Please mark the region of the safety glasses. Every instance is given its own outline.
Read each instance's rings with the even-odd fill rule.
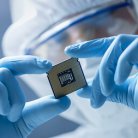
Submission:
[[[24,50],[24,53],[38,56],[46,58],[53,61],[55,65],[56,64],[68,58],[64,53],[64,48],[69,45],[76,43],[93,39],[97,38],[110,36],[115,35],[122,33],[133,33],[137,30],[137,25],[136,16],[131,2],[126,1],[124,2],[114,3],[110,3],[110,5],[106,5],[101,7],[98,7],[84,11],[73,16],[67,19],[65,19],[53,25],[46,30],[44,31],[27,45],[26,46]]]

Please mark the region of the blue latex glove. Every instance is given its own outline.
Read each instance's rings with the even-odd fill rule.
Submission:
[[[38,99],[37,100],[25,103],[25,98],[23,92],[18,83],[15,77],[16,75],[31,74],[40,74],[45,73],[49,70],[51,69],[52,65],[51,63],[43,59],[38,58],[33,56],[24,56],[20,57],[10,57],[4,58],[0,60],[0,137],[3,138],[16,138],[25,137],[29,135],[33,129],[34,129],[55,116],[64,111],[68,108],[70,104],[70,100],[66,97],[64,97],[60,99],[56,99],[53,97],[49,96]]]
[[[93,107],[97,108],[103,105],[106,100],[110,101],[124,104],[134,109],[138,109],[138,76],[136,73],[133,77],[128,77],[130,74],[133,65],[138,65],[138,36],[136,35],[118,35],[120,36],[106,38],[91,40],[93,41],[84,42],[77,44],[72,45],[68,47],[65,49],[65,53],[69,55],[70,56],[80,58],[99,57],[103,56],[103,57],[96,75],[95,76],[93,80],[94,81],[90,81],[88,87],[86,87],[78,91],[78,95],[79,95],[86,98],[90,98],[91,104]]]

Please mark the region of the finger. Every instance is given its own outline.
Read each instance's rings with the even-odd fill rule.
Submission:
[[[101,92],[99,78],[98,73],[97,73],[93,80],[94,81],[89,82],[87,87],[85,87],[77,91],[77,94],[81,97],[85,98],[89,98],[91,103],[91,106],[94,108],[98,108],[102,106],[105,102],[106,100],[106,98]]]
[[[5,68],[0,68],[0,81],[4,84],[7,89],[8,93],[8,98],[10,105],[10,111],[7,116],[10,121],[13,122],[17,121],[20,117],[25,103],[25,98],[21,89],[17,81],[14,77],[12,73],[10,72],[11,71]]]
[[[65,49],[65,53],[70,56],[73,57],[81,58],[94,57],[99,57],[99,56],[101,57],[105,52],[111,44],[115,38],[116,37],[108,37],[110,38],[105,38],[97,39],[93,40],[80,43],[69,46],[66,48]]]
[[[90,99],[91,95],[91,89],[92,89],[90,84],[87,84],[89,85],[85,87],[78,90],[77,91],[77,95],[83,98],[87,98]]]
[[[8,68],[14,75],[30,74],[34,74],[37,73],[35,74],[45,73],[49,71],[52,67],[52,64],[48,61],[42,58],[37,57],[33,56],[16,56],[12,57],[6,57],[0,60],[0,67]]]
[[[104,55],[104,57],[102,59],[99,70],[100,82],[100,84],[102,92],[105,96],[109,96],[112,92],[112,89],[113,91],[115,84],[114,79],[115,69],[116,71],[117,62],[119,58],[122,53],[131,43],[136,37],[136,36],[125,35],[121,35],[117,37],[116,38],[112,43],[111,45],[108,49]]]
[[[7,89],[1,81],[0,83],[0,114],[5,116],[6,115],[10,112],[10,107],[11,109],[8,97],[8,93]]]
[[[92,107],[97,108],[101,107],[105,102],[106,100],[106,98],[102,93],[100,84],[99,71],[98,71],[95,76],[92,83],[92,88],[91,103]]]
[[[132,69],[133,65],[138,65],[138,39],[137,39],[133,41],[125,50],[121,55],[119,58],[116,69],[115,74],[115,82],[116,84],[120,84],[124,82],[128,77],[129,76]]]
[[[24,110],[23,111],[23,122],[21,120],[17,123],[21,124],[23,123],[22,127],[20,129],[21,133],[23,131],[27,132],[26,133],[27,136],[32,130],[49,120],[61,113],[65,111],[70,105],[70,100],[66,97],[64,97],[60,99],[55,99],[54,97],[48,96],[47,96],[34,101],[28,102],[25,106]]]
[[[131,77],[126,81],[122,84],[120,85],[116,85],[114,89],[112,94],[108,97],[107,96],[107,100],[112,102],[119,103],[123,104],[134,109],[138,109],[138,102],[137,98],[138,100],[137,87],[137,75],[136,75],[132,77]]]

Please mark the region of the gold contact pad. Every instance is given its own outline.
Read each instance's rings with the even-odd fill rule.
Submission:
[[[83,73],[81,66],[77,58],[72,58],[70,59],[65,61],[57,65],[56,65],[52,68],[48,74],[48,78],[53,91],[56,98],[59,98],[68,94],[83,87],[87,85],[86,80]],[[62,75],[64,78],[65,74],[66,76],[70,75],[70,79],[67,84],[63,82],[60,82],[65,79],[63,78],[62,80]],[[69,71],[69,75],[68,73]]]

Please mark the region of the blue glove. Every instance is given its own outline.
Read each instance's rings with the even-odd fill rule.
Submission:
[[[89,98],[91,102],[91,105],[95,108],[97,108],[103,105],[106,100],[110,101],[124,104],[134,109],[138,110],[138,76],[136,73],[134,76],[128,77],[129,76],[132,69],[133,65],[138,65],[138,36],[136,35],[118,35],[120,36],[105,38],[97,39],[90,41],[72,45],[68,47],[65,49],[65,53],[72,57],[82,58],[97,57],[103,57],[98,70],[92,81],[90,81],[88,87],[83,88],[78,91],[78,95],[83,96],[81,97]]]
[[[34,129],[55,116],[64,111],[68,108],[70,104],[70,100],[66,97],[64,97],[60,99],[55,99],[54,97],[48,96],[38,99],[37,100],[25,103],[25,98],[23,92],[18,83],[15,77],[16,75],[31,74],[35,74],[33,73],[40,74],[45,73],[49,70],[51,69],[52,65],[51,63],[43,59],[38,58],[33,56],[23,56],[21,57],[7,57],[0,60],[0,137],[3,138],[10,138],[10,137],[14,138],[25,137],[29,135],[33,129]]]

